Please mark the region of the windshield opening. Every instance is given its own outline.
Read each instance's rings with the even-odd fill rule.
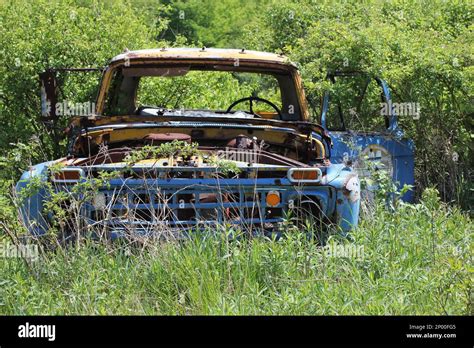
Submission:
[[[214,66],[212,70],[207,66],[175,66],[165,67],[125,67],[117,69],[114,74],[106,102],[105,115],[156,115],[191,112],[192,116],[200,115],[205,116],[260,118],[290,120],[301,120],[300,109],[292,75],[286,72],[257,72],[226,66]],[[252,97],[252,100],[245,99],[237,103],[241,99]],[[191,111],[202,111],[196,114]]]

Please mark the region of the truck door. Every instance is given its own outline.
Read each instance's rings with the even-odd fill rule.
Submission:
[[[333,141],[333,148],[331,152],[331,161],[335,163],[346,161],[351,161],[361,177],[367,177],[369,173],[364,159],[374,162],[377,168],[388,171],[399,188],[405,184],[414,185],[414,144],[412,140],[405,138],[404,133],[398,124],[397,116],[387,83],[379,78],[374,78],[360,72],[337,72],[328,75],[333,88],[325,93],[323,97],[321,113],[321,125],[327,130]],[[413,202],[413,192],[409,191],[401,198],[405,201]]]

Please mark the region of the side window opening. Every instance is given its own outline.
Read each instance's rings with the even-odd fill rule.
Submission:
[[[388,117],[383,115],[381,111],[384,100],[383,91],[375,79],[361,74],[362,75],[336,76],[330,94],[329,108],[327,112],[327,126],[329,130],[337,130],[339,131],[348,130],[360,132],[385,132],[388,126]]]

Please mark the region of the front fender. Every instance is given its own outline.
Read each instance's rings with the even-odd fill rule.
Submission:
[[[335,222],[343,233],[345,237],[349,231],[358,225],[360,206],[360,182],[357,173],[350,167],[348,167],[343,164],[339,164],[337,165],[333,165],[327,179],[327,184],[334,187],[336,190],[336,210]]]
[[[42,163],[32,166],[29,170],[24,172],[15,187],[16,196],[18,197],[21,217],[22,221],[32,235],[41,235],[45,234],[48,228],[48,224],[43,215],[43,203],[47,195],[45,188],[41,187],[31,195],[25,196],[25,191],[33,181],[38,179],[42,182],[47,181],[47,170],[49,165],[53,163],[52,161]]]

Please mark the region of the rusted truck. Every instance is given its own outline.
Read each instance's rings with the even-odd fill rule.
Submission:
[[[360,200],[360,185],[357,173],[347,162],[331,163],[331,139],[326,129],[319,124],[312,122],[298,68],[283,55],[245,50],[194,48],[165,48],[125,52],[113,58],[103,70],[100,86],[91,114],[74,116],[68,129],[68,147],[64,157],[54,161],[38,164],[26,171],[16,186],[20,193],[34,177],[54,184],[56,191],[73,192],[71,188],[104,172],[117,173],[89,199],[81,202],[78,228],[86,230],[99,226],[111,238],[127,235],[158,235],[164,231],[182,232],[197,231],[203,226],[229,225],[266,233],[280,233],[288,220],[294,219],[296,224],[302,226],[309,221],[318,229],[331,227],[345,235],[358,224]],[[36,235],[44,235],[55,218],[54,212],[44,209],[49,193],[41,189],[23,202],[22,215],[31,232]],[[43,80],[43,104],[47,117],[58,115],[54,75],[48,74]],[[192,149],[192,154],[179,148]],[[167,153],[159,149],[175,149]]]

